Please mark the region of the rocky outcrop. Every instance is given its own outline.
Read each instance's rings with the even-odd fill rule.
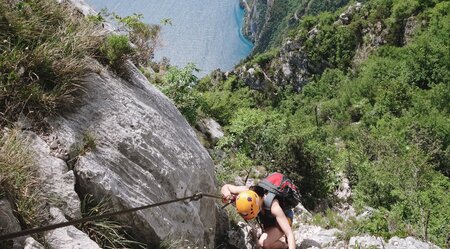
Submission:
[[[322,11],[333,11],[343,6],[348,3],[348,0],[330,1],[325,1],[317,0],[290,2],[283,0],[279,1],[269,0],[241,0],[241,6],[245,7],[246,13],[243,28],[243,34],[254,43],[254,51],[259,52],[266,50],[273,41],[281,41],[280,37],[276,37],[276,33],[282,34],[282,30],[290,26],[295,26],[301,19],[305,15],[314,15]]]
[[[355,53],[353,60],[353,65],[359,65],[368,58],[369,54],[377,48],[388,43],[386,38],[389,33],[389,31],[382,22],[378,21],[374,23],[370,23],[362,29],[363,43],[359,45]]]
[[[440,248],[435,245],[423,242],[411,237],[404,238],[394,237],[392,238],[386,243],[383,238],[379,237],[371,236],[359,236],[355,237],[352,237],[348,243],[348,249],[366,249],[370,248],[385,249],[436,249]]]
[[[229,231],[228,234],[228,243],[236,248],[243,249],[251,249],[256,248],[258,230],[255,226],[251,226],[246,223],[242,222],[238,222],[237,227],[238,225],[238,229],[234,229]],[[261,231],[259,231],[260,235]]]
[[[51,205],[61,209],[65,216],[72,218],[81,218],[80,201],[78,195],[75,191],[75,176],[73,171],[69,169],[65,161],[51,155],[52,151],[50,147],[44,140],[34,133],[30,131],[24,131],[22,137],[29,146],[34,152],[36,169],[40,184],[39,185],[45,198],[51,202]]]
[[[417,27],[419,26],[419,22],[415,16],[410,16],[406,21],[404,29],[404,33],[402,41],[402,44],[405,45],[410,42],[413,38],[416,32]]]
[[[42,244],[38,242],[34,239],[32,237],[28,237],[25,241],[25,245],[24,245],[23,249],[45,249],[45,248]]]
[[[218,122],[211,118],[206,118],[199,121],[196,126],[196,129],[206,136],[211,145],[215,145],[219,140],[221,138],[224,136],[224,132],[223,132],[222,128]]]
[[[0,235],[8,234],[20,231],[21,227],[19,222],[13,213],[13,210],[9,201],[5,198],[0,198]],[[20,237],[12,240],[6,241],[0,241],[0,248],[13,248],[15,249],[22,248],[24,243],[25,237]]]
[[[98,198],[106,197],[110,199],[111,211],[139,206],[191,195],[199,191],[211,193],[215,193],[214,169],[211,158],[196,138],[195,133],[170,100],[150,84],[146,79],[131,63],[127,62],[123,67],[127,80],[121,78],[97,65],[101,70],[85,79],[85,89],[87,93],[80,97],[78,107],[50,121],[53,128],[53,133],[68,151],[83,144],[83,136],[89,135],[95,141],[95,149],[83,154],[78,155],[74,170],[81,193],[89,193]],[[147,243],[154,243],[166,239],[186,239],[199,246],[213,247],[215,227],[215,208],[213,200],[205,198],[197,202],[180,202],[117,217],[120,221],[132,227],[133,234]]]
[[[122,78],[101,65],[97,61],[92,60],[93,73],[83,79],[83,92],[78,95],[76,105],[64,110],[57,116],[48,119],[48,124],[51,128],[48,134],[40,135],[25,131],[23,136],[29,143],[36,153],[38,175],[42,182],[43,193],[49,199],[52,222],[60,222],[70,218],[81,218],[79,195],[92,194],[96,200],[106,198],[111,212],[183,197],[190,196],[197,192],[216,193],[213,162],[207,152],[197,139],[194,131],[169,99],[153,86],[148,81],[131,62],[126,62],[120,67]],[[150,245],[157,244],[164,240],[168,243],[172,241],[189,241],[184,244],[210,248],[214,247],[217,208],[213,199],[205,197],[200,200],[179,202],[114,217],[138,239]],[[45,236],[46,242],[52,248],[99,248],[85,234],[73,227],[67,227],[48,232]],[[59,2],[69,2],[84,15],[96,14],[83,0],[60,0]]]
[[[335,24],[340,25],[346,25],[350,24],[352,20],[354,15],[360,11],[362,7],[362,3],[358,2],[357,2],[353,5],[348,6],[347,10],[340,14],[339,16],[339,20],[336,21]]]
[[[95,249],[99,249],[101,248],[84,233],[73,226],[67,226],[46,232],[44,236],[46,243],[50,248],[55,249],[79,249],[86,248]],[[68,221],[60,209],[52,207],[50,208],[51,222],[53,224],[63,223]]]
[[[343,242],[340,242],[337,235],[341,232],[337,229],[331,229],[327,230],[320,227],[311,225],[302,224],[295,230],[294,234],[296,239],[297,246],[298,244],[301,249],[316,247],[317,248],[329,248],[335,246],[343,245]],[[339,241],[339,245],[338,244]]]
[[[95,15],[97,14],[89,5],[88,6],[84,0],[57,0],[58,3],[68,2],[69,3],[76,8],[79,12],[85,16],[91,15]]]

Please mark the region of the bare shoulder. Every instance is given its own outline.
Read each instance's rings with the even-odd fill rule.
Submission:
[[[276,199],[274,199],[271,205],[271,208],[270,208],[272,215],[276,216],[274,217],[281,216],[285,216],[284,213],[284,212],[280,205],[279,201]]]

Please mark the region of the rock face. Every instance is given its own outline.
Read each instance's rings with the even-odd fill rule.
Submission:
[[[34,239],[32,237],[28,237],[25,241],[25,247],[24,245],[23,249],[45,249],[45,248],[42,244],[38,242]]]
[[[206,118],[201,120],[197,123],[196,128],[207,137],[210,142],[214,145],[219,141],[219,139],[223,137],[224,135],[222,128],[219,123],[217,123],[214,119],[210,118]]]
[[[123,68],[129,80],[125,80],[100,67],[99,72],[86,78],[86,93],[81,96],[77,108],[50,121],[55,135],[68,151],[83,145],[83,137],[89,136],[95,142],[95,149],[78,155],[74,170],[81,193],[89,193],[98,198],[106,197],[110,199],[111,211],[140,206],[192,195],[197,192],[215,193],[214,167],[211,158],[198,141],[194,132],[170,100],[150,84],[146,79],[132,64],[127,62]],[[180,202],[124,215],[117,218],[122,222],[132,227],[132,233],[147,243],[156,243],[162,240],[187,240],[198,246],[213,247],[216,222],[214,201],[206,197],[197,202]]]
[[[22,136],[27,143],[28,143],[35,153],[35,159],[36,169],[40,179],[42,191],[45,196],[52,201],[52,205],[56,206],[62,210],[65,215],[71,218],[81,218],[80,200],[75,190],[75,179],[74,172],[68,169],[66,162],[61,159],[52,156],[49,145],[42,139],[34,133],[29,131],[24,131]]]
[[[348,245],[348,249],[359,248],[363,249],[368,248],[391,249],[436,249],[440,248],[434,245],[426,243],[413,238],[409,237],[403,239],[398,237],[392,237],[387,244],[383,239],[379,237],[369,236],[359,236],[350,238]]]
[[[54,249],[79,249],[86,248],[95,249],[99,249],[101,248],[84,233],[73,226],[69,226],[56,229],[45,233],[44,237],[48,246]],[[62,223],[68,221],[60,209],[52,207],[50,210],[51,219],[52,224]]]
[[[45,247],[41,244],[31,237],[29,237],[25,240],[25,244],[23,248],[24,249],[45,249]]]
[[[296,244],[302,249],[315,247],[320,248],[324,248],[328,247],[337,246],[339,241],[337,235],[341,232],[337,229],[333,229],[325,230],[320,227],[311,225],[307,225],[301,224],[298,228],[294,233],[296,240]]]
[[[0,234],[8,234],[20,231],[21,229],[19,222],[13,213],[13,210],[9,201],[5,198],[0,198]],[[0,241],[0,248],[21,248],[23,243],[25,239],[24,237],[20,237],[13,240],[7,241]]]
[[[228,243],[232,246],[242,249],[250,249],[257,248],[256,244],[257,242],[257,228],[251,226],[243,222],[239,222],[238,225],[239,229],[234,230],[230,230],[228,233]],[[260,235],[261,231],[259,231]]]
[[[255,44],[254,51],[261,52],[272,46],[270,43],[277,39],[276,34],[287,27],[296,25],[304,15],[315,15],[322,11],[333,11],[343,6],[349,2],[348,0],[326,1],[319,0],[299,1],[287,4],[287,1],[261,0],[241,0],[241,6],[245,8],[246,11],[242,33]]]
[[[84,0],[57,0],[59,3],[68,2],[72,5],[77,9],[84,15],[86,16],[89,15],[95,15],[96,13],[91,7],[86,4]]]

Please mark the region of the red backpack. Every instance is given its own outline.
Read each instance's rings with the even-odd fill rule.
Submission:
[[[273,173],[268,176],[259,182],[257,185],[268,191],[268,193],[264,199],[264,209],[270,209],[272,203],[275,198],[280,202],[280,205],[284,210],[291,209],[297,206],[300,201],[300,194],[296,185],[292,183],[293,182],[281,173]]]

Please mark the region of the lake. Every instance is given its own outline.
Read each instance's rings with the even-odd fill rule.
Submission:
[[[253,47],[252,43],[242,36],[241,30],[244,14],[244,10],[239,7],[239,0],[134,0],[130,1],[118,0],[85,0],[97,10],[105,7],[111,12],[115,12],[122,16],[138,13],[144,15],[144,22],[156,24],[160,24],[161,20],[169,18],[172,24],[162,26],[161,40],[162,45],[155,53],[155,59],[158,61],[165,57],[169,58],[172,65],[183,66],[190,62],[195,63],[201,71],[199,75],[205,75],[218,68],[227,71],[250,53]]]

